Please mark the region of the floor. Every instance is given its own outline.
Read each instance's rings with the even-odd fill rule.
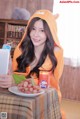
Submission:
[[[66,115],[66,119],[80,119],[80,102],[68,100],[63,99],[61,105],[62,109],[65,111]]]

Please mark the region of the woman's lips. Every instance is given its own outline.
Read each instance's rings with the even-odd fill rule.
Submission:
[[[41,41],[38,39],[32,39],[36,42]]]

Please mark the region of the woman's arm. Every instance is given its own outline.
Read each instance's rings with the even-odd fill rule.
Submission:
[[[11,75],[0,75],[0,87],[4,88],[8,88],[14,85],[15,85],[13,78],[13,76]]]

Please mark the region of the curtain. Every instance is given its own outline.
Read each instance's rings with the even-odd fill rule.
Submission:
[[[80,1],[77,1],[77,3],[72,0],[73,1],[67,0],[68,1],[64,0],[63,1],[61,0],[54,0],[53,10],[53,14],[54,14],[58,13],[59,15],[59,16],[56,21],[57,22],[58,34],[59,39],[62,47],[63,47],[64,53],[64,60],[66,65],[68,65],[68,64],[74,67],[79,67],[80,65]]]

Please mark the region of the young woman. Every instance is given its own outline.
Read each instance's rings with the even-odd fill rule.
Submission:
[[[33,77],[33,78],[37,85],[39,82],[39,77],[40,71],[45,72],[51,73],[50,74],[50,86],[56,89],[58,93],[60,101],[61,99],[61,94],[59,86],[59,80],[62,74],[63,70],[64,63],[63,58],[63,50],[60,45],[57,35],[56,16],[53,15],[50,11],[46,10],[38,10],[38,11],[34,13],[32,17],[30,19],[28,23],[23,37],[21,41],[16,48],[14,52],[13,61],[13,72],[16,74],[21,74],[27,77]],[[12,84],[12,78],[7,76],[8,78],[5,80],[0,80],[0,87],[7,88],[11,86]]]
[[[38,11],[34,13],[32,17],[30,19],[28,23],[26,28],[25,33],[21,41],[16,48],[14,52],[13,61],[13,72],[19,74],[25,75],[27,77],[33,77],[37,85],[39,82],[39,75],[40,71],[46,72],[50,72],[50,86],[54,88],[58,91],[59,96],[61,99],[61,95],[59,87],[59,80],[61,76],[63,69],[63,49],[62,49],[58,40],[57,33],[56,18],[50,11],[46,10],[38,10]],[[11,81],[12,83],[11,77],[4,81],[2,80],[0,80],[0,87],[4,87],[5,88],[11,86]],[[9,77],[8,75],[7,77]]]
[[[61,95],[59,87],[59,80],[61,76],[63,69],[63,51],[58,40],[57,33],[57,29],[56,25],[55,18],[51,12],[47,10],[40,10],[33,14],[33,15],[30,19],[27,25],[27,27],[24,35],[21,41],[16,48],[14,53],[13,62],[13,69],[14,73],[26,75],[25,76],[35,77],[34,78],[34,79],[37,85],[39,81],[39,75],[40,71],[49,72],[50,72],[50,86],[56,88],[57,92],[58,90],[59,97],[61,97]]]

